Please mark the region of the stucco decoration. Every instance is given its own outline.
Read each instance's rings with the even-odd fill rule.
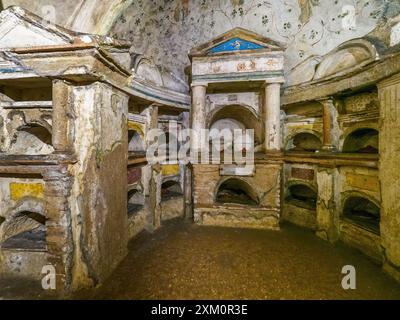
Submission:
[[[236,27],[244,28],[287,45],[287,49],[285,53],[286,63],[286,72],[312,56],[323,56],[327,54],[339,45],[349,40],[362,37],[370,33],[385,16],[393,16],[400,11],[400,5],[393,1],[341,0],[334,1],[322,0],[292,0],[282,1],[224,0],[180,1],[182,0],[166,1],[157,0],[149,1],[138,0],[132,3],[120,16],[111,30],[109,34],[132,41],[135,52],[139,52],[154,58],[155,63],[166,67],[181,79],[185,80],[184,68],[189,65],[187,53],[190,49]]]
[[[396,20],[397,21],[399,21],[392,27],[391,31],[390,40],[390,45],[393,46],[394,46],[400,43],[400,16],[398,16]]]
[[[322,57],[318,56],[314,56],[307,59],[288,72],[286,84],[288,86],[294,86],[303,83],[328,77],[335,75],[335,76],[348,73],[355,69],[379,59],[379,54],[375,46],[365,39],[355,39],[344,43],[339,46],[331,52]]]
[[[375,48],[372,44],[365,40],[359,39],[355,40],[352,40],[343,44],[336,49],[325,57],[318,67],[315,75],[314,79],[319,79],[342,72],[348,71],[352,68],[358,66],[369,63],[373,61],[378,58],[378,54]]]
[[[315,75],[316,67],[318,66],[322,59],[322,57],[316,56],[312,56],[299,64],[299,65],[293,68],[288,74],[286,80],[286,85],[288,86],[292,86],[296,85],[313,80],[313,79]]]
[[[223,0],[202,0],[198,2],[193,0],[156,0],[146,1],[118,0],[106,1],[98,0],[66,2],[58,0],[40,0],[36,1],[18,0],[3,0],[3,7],[19,5],[37,14],[47,20],[79,32],[97,33],[103,35],[108,34],[134,42],[132,50],[154,59],[155,64],[164,68],[164,72],[175,80],[175,88],[182,92],[188,91],[184,70],[189,64],[187,53],[191,48],[235,27],[243,27],[286,44],[288,48],[285,53],[287,72],[310,57],[325,55],[342,43],[352,39],[363,37],[375,29],[382,29],[382,25],[389,22],[392,29],[383,28],[387,32],[393,29],[392,36],[387,42],[396,43],[398,27],[391,19],[400,13],[400,5],[399,1],[379,0],[374,1],[362,0],[289,0],[285,1]]]
[[[165,68],[161,66],[156,65],[153,60],[142,55],[138,54],[131,55],[132,59],[131,66],[134,73],[136,79],[142,82],[160,87],[163,87],[170,90],[178,92],[188,92],[188,85],[173,74]]]
[[[142,80],[146,81],[154,85],[161,86],[163,86],[163,83],[160,71],[159,70],[155,64],[149,59],[145,58],[142,57],[135,67],[135,75]]]

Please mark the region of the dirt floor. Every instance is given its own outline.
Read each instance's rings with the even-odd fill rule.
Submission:
[[[356,251],[339,244],[334,246],[315,237],[312,232],[288,225],[283,227],[281,231],[267,231],[234,229],[211,227],[202,227],[187,223],[174,221],[169,223],[154,234],[142,233],[130,243],[128,256],[102,288],[93,291],[80,293],[76,298],[85,299],[400,299],[400,285],[383,273],[379,267]],[[357,290],[344,291],[341,286],[342,277],[341,270],[344,265],[354,265],[357,271]],[[2,297],[9,298],[14,287],[10,284],[7,293]],[[0,288],[0,298],[4,292],[4,288]],[[35,294],[25,289],[25,294]]]

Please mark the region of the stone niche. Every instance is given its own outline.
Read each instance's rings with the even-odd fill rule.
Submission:
[[[194,218],[196,223],[204,225],[212,225],[245,228],[279,229],[280,203],[281,165],[263,164],[255,164],[255,174],[252,176],[220,176],[220,165],[195,165],[193,169],[194,189]]]
[[[251,163],[246,166],[235,163],[231,164],[219,159],[215,162],[215,153],[211,156],[212,164],[202,163],[193,165],[193,197],[194,219],[197,224],[247,228],[279,229],[279,224],[281,207],[280,198],[282,167],[280,109],[280,88],[283,81],[283,73],[284,63],[282,46],[273,40],[262,37],[249,31],[238,28],[193,49],[190,53],[192,64],[191,72],[192,102],[191,125],[196,134],[191,147],[197,151],[200,146],[201,129],[218,129],[220,133],[230,131],[252,129],[255,137],[243,146],[243,152],[255,151],[256,157],[251,157]],[[224,148],[234,148],[224,143]],[[215,146],[211,146],[211,153]],[[205,141],[208,146],[210,141]]]

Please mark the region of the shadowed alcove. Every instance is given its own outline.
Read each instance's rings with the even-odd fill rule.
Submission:
[[[246,205],[258,205],[259,201],[258,197],[256,193],[250,185],[246,182],[242,180],[236,178],[232,178],[225,181],[219,186],[216,197],[216,202],[223,204],[228,203],[232,203]]]
[[[133,189],[128,192],[128,216],[131,216],[143,209],[144,205],[144,197],[143,193],[139,190],[137,189]]]
[[[161,200],[164,201],[174,198],[179,197],[181,197],[183,194],[181,186],[178,182],[174,181],[167,181],[162,184],[161,195]]]
[[[376,129],[364,128],[360,129],[354,131],[348,135],[344,142],[343,149],[343,153],[356,153],[375,154],[379,153],[379,133]]]
[[[287,150],[290,151],[297,151],[314,152],[321,149],[322,145],[322,143],[320,139],[315,135],[311,133],[305,132],[304,132],[296,134],[292,139],[290,139],[287,146]]]
[[[46,250],[46,219],[42,214],[35,212],[25,211],[19,213],[10,221],[4,223],[2,233],[3,241],[1,245],[2,249],[37,250]]]
[[[128,133],[128,149],[129,153],[138,152],[145,152],[145,147],[143,139],[139,132],[138,132],[134,130],[129,130]]]
[[[244,131],[247,129],[254,129],[254,144],[255,146],[261,143],[261,134],[262,128],[261,124],[259,120],[256,116],[250,109],[240,105],[227,105],[229,106],[224,106],[217,109],[210,115],[208,121],[210,130],[215,129],[222,130],[226,129],[231,130],[233,136],[234,130],[240,130]]]
[[[48,154],[54,151],[54,149],[52,146],[52,135],[50,131],[45,127],[34,123],[32,123],[19,127],[15,135],[11,145],[10,152],[14,154],[37,155]]]
[[[313,189],[306,185],[302,184],[294,184],[288,188],[286,199],[287,202],[296,206],[307,209],[315,210],[317,202],[317,193]]]
[[[379,233],[380,227],[380,208],[376,204],[369,200],[363,197],[359,196],[355,196],[353,197],[349,197],[345,202],[343,212],[343,216],[347,219],[353,222],[358,225],[371,230],[375,232]]]

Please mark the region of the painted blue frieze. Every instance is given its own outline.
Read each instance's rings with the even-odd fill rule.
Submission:
[[[215,53],[228,52],[237,51],[250,50],[254,50],[263,49],[264,47],[258,44],[238,38],[234,38],[217,46],[213,48],[208,52],[211,53]]]

